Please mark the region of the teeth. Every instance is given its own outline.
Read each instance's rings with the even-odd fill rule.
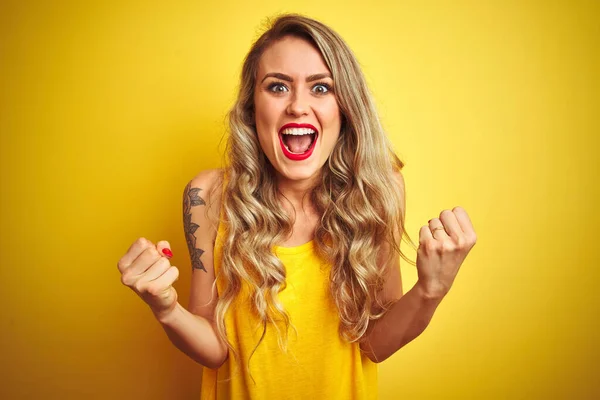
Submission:
[[[297,135],[301,135],[312,134],[316,133],[315,131],[310,128],[287,128],[282,131],[282,134]]]

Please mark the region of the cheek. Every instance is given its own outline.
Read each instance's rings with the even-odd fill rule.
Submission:
[[[265,115],[265,107],[259,103],[255,103],[255,112],[254,116],[256,127],[257,133],[260,141],[264,137],[269,128],[269,122],[268,115]]]
[[[339,138],[339,131],[336,131],[331,133],[331,134],[324,138],[324,146],[327,150],[328,153],[332,153],[331,152],[335,146]]]
[[[259,127],[265,133],[270,130],[272,130],[275,125],[277,121],[277,114],[276,107],[277,105],[272,102],[270,102],[262,96],[257,96],[255,99],[255,122],[258,129]]]
[[[335,102],[326,109],[322,116],[325,128],[328,133],[324,139],[329,143],[335,143],[338,139],[341,127],[341,117],[339,108]]]
[[[265,107],[261,104],[256,104],[255,113],[255,119],[257,138],[260,146],[263,152],[268,155],[272,153],[273,145],[273,138],[271,133],[272,131],[273,124],[270,119],[268,113],[264,113]]]
[[[273,146],[272,141],[271,135],[269,135],[269,131],[268,126],[260,125],[257,118],[257,123],[256,128],[258,141],[261,148],[264,153],[269,154]]]

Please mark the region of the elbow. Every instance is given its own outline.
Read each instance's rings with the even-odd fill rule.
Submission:
[[[227,361],[229,354],[229,352],[227,348],[224,351],[224,355],[219,361],[216,365],[215,369],[219,368]]]
[[[377,364],[382,362],[389,358],[389,355],[384,355],[386,356],[380,355],[378,355],[374,353],[367,353],[367,356],[372,362]]]
[[[360,344],[360,348],[364,355],[366,355],[368,359],[374,363],[380,363],[389,358],[390,354],[381,354],[381,352],[376,351],[368,341],[365,341]]]
[[[228,358],[229,353],[228,349],[225,349],[220,356],[209,360],[205,360],[199,363],[203,366],[207,368],[215,370],[221,367],[225,362]]]
[[[215,370],[221,368],[221,366],[226,363],[225,362],[229,356],[229,351],[225,349],[224,355],[208,359],[200,360],[196,360],[199,364],[206,368],[215,369]]]

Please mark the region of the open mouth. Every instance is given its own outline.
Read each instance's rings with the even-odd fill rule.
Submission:
[[[279,135],[282,148],[285,156],[293,160],[303,160],[309,157],[314,149],[318,136],[318,132],[312,128],[300,127],[302,128],[290,127],[282,130]]]
[[[286,149],[292,153],[297,154],[301,154],[306,152],[311,147],[314,142],[316,138],[316,132],[310,128],[288,128],[283,130],[281,135],[282,141]]]

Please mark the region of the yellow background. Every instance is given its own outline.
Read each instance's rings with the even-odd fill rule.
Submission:
[[[176,285],[182,304],[187,304],[191,269],[183,233],[181,203],[184,186],[199,170],[220,166],[225,113],[233,101],[241,64],[265,17],[286,11],[305,13],[328,24],[344,37],[360,60],[388,131],[406,167],[408,232],[417,243],[420,225],[459,204],[468,211],[478,234],[478,242],[463,265],[453,287],[423,334],[380,365],[380,399],[587,399],[600,397],[598,329],[598,197],[600,8],[598,2],[566,1],[338,2],[306,1],[116,2],[4,1],[0,7],[1,257],[0,293],[1,399],[198,399],[201,368],[172,345],[144,303],[120,282],[116,263],[137,237],[170,240],[181,275]],[[416,282],[415,268],[403,263],[404,291]]]

